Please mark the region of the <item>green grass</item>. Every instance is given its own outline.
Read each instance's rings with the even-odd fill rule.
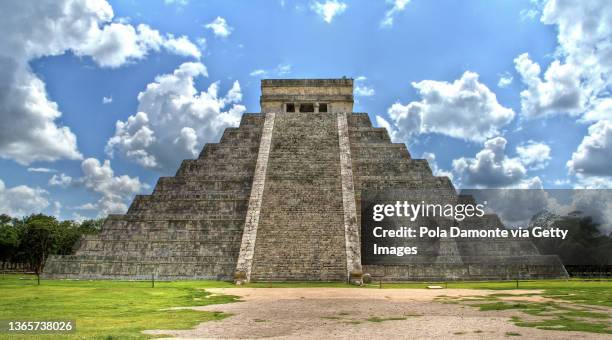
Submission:
[[[517,322],[516,325],[523,327],[534,327],[539,329],[550,330],[575,331],[598,333],[603,333],[612,334],[612,330],[609,322],[595,322],[578,319],[569,318],[565,316],[560,316],[555,318],[532,322]]]
[[[326,287],[360,289],[381,289],[378,283],[359,287],[340,282],[294,282],[252,283],[240,286],[221,281],[198,281],[156,282],[154,289],[148,281],[90,281],[42,280],[39,287],[32,276],[16,275],[0,275],[0,319],[61,319],[77,321],[77,333],[61,336],[68,338],[147,338],[140,331],[147,329],[188,329],[204,321],[219,320],[228,316],[222,313],[187,310],[163,310],[173,307],[207,305],[236,301],[237,297],[208,294],[204,289],[241,287],[260,288],[318,288]],[[607,318],[607,310],[602,308],[612,307],[612,281],[557,280],[519,281],[519,289],[544,289],[543,295],[561,302],[594,308],[573,308],[561,307],[559,303],[553,305],[529,303],[504,303],[497,298],[509,295],[502,292],[486,298],[472,297],[470,303],[476,303],[489,310],[516,309],[532,315],[545,315],[550,312],[558,313],[553,318],[538,322],[527,322],[515,317],[513,322],[521,326],[548,329],[559,329],[606,333],[610,333],[610,326]],[[516,281],[506,282],[448,282],[446,287],[453,288],[509,290],[516,288]],[[446,285],[438,282],[407,282],[403,283],[383,283],[382,288],[422,289],[431,284]],[[371,317],[365,321],[380,322],[391,320],[404,320],[405,316],[396,318]],[[39,335],[35,338],[57,338],[56,335]],[[357,324],[362,321],[354,320],[346,322]],[[0,334],[2,339],[7,334]]]
[[[221,313],[186,310],[164,310],[172,307],[189,306],[199,306],[237,301],[237,297],[222,295],[211,295],[203,289],[214,287],[232,287],[229,283],[209,281],[156,282],[154,289],[149,282],[111,281],[79,281],[43,280],[38,287],[32,276],[2,275],[0,279],[0,319],[7,320],[76,320],[76,333],[62,334],[61,338],[147,338],[140,331],[148,329],[187,329],[205,321],[221,320],[229,315]],[[11,339],[28,338],[58,338],[58,335],[37,334],[11,336]],[[0,338],[9,337],[5,334],[0,334]]]
[[[606,307],[611,307],[612,301],[612,289],[598,289],[590,287],[581,289],[563,289],[557,288],[548,290],[542,295],[555,300],[548,302],[514,302],[494,301],[498,297],[490,296],[491,300],[485,303],[470,304],[483,311],[502,310],[508,310],[512,309],[519,310],[527,314],[540,317],[539,320],[527,322],[518,317],[512,317],[511,321],[522,327],[534,327],[539,329],[573,331],[612,334],[611,316]]]

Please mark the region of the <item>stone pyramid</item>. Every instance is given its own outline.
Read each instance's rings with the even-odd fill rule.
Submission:
[[[558,277],[568,275],[556,256],[541,256],[530,241],[476,240],[453,242],[449,252],[430,263],[403,263],[395,265],[361,265],[360,242],[360,194],[362,189],[440,189],[455,193],[449,178],[433,176],[426,160],[412,159],[404,143],[391,143],[386,129],[373,127],[367,113],[353,113],[353,79],[304,79],[262,80],[261,113],[248,113],[243,116],[239,127],[226,129],[219,143],[206,144],[198,159],[183,161],[174,177],[160,177],[151,195],[137,195],[126,214],[109,216],[100,233],[82,238],[75,255],[49,257],[43,273],[48,278],[113,279],[150,279],[152,275],[161,280],[186,279],[209,279],[247,281],[347,281],[353,275],[358,281],[362,272],[384,281],[451,279],[514,279],[519,272],[525,277]],[[495,215],[483,217],[482,225],[502,225]]]

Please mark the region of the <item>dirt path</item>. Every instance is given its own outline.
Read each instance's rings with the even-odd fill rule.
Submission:
[[[448,289],[435,290],[413,289],[381,289],[311,288],[229,288],[225,289],[208,289],[212,293],[238,295],[244,302],[192,308],[199,310],[227,312],[234,315],[221,321],[203,323],[190,330],[164,330],[146,331],[147,334],[166,335],[178,338],[241,339],[267,338],[276,339],[376,338],[395,339],[484,339],[516,337],[520,335],[525,339],[609,339],[609,336],[587,333],[541,330],[516,326],[509,321],[511,316],[519,316],[521,312],[511,310],[501,311],[480,311],[476,308],[458,304],[447,304],[434,300],[440,296],[455,297],[483,296],[500,292],[489,290]],[[510,294],[540,293],[539,291],[515,290]],[[524,297],[520,299],[539,299],[536,297]]]

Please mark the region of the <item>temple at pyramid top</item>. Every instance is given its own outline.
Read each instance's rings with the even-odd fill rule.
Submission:
[[[262,95],[260,100],[262,113],[271,112],[327,112],[332,113],[353,111],[353,79],[347,78],[341,78],[339,79],[264,79],[261,83],[261,91]]]

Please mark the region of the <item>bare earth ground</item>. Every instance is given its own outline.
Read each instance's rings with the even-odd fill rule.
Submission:
[[[220,339],[253,339],[260,338],[283,339],[372,338],[399,339],[486,339],[515,337],[519,335],[526,339],[610,339],[610,335],[590,333],[544,330],[515,326],[509,319],[513,316],[525,316],[519,310],[481,311],[476,308],[460,304],[445,304],[435,298],[482,296],[498,293],[492,290],[454,289],[427,290],[421,289],[357,289],[335,288],[220,288],[207,290],[214,293],[241,296],[241,302],[192,308],[198,310],[226,312],[233,315],[223,320],[203,323],[190,330],[152,330],[144,333],[171,336],[177,338]],[[504,299],[541,302],[543,298],[536,296],[505,297]],[[536,290],[514,290],[503,292],[509,294],[541,293]]]

